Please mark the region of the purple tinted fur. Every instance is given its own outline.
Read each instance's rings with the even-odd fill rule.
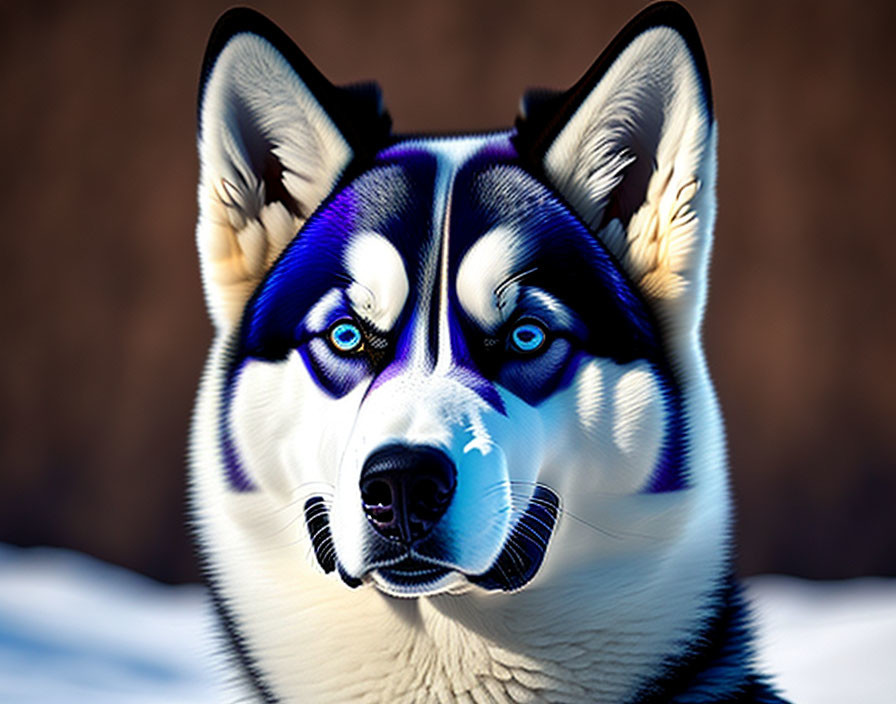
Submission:
[[[235,379],[241,367],[233,373],[234,381],[228,383],[224,390],[224,397],[222,401],[222,410],[219,430],[226,476],[229,484],[234,491],[243,492],[254,490],[255,487],[244,470],[240,461],[232,439],[229,424]]]
[[[264,340],[288,340],[295,332],[295,310],[306,310],[333,285],[332,272],[340,270],[345,244],[357,230],[375,227],[381,211],[365,209],[366,197],[356,194],[356,180],[316,213],[303,230],[305,236],[294,239],[247,306],[240,343],[224,392],[225,403],[220,428],[222,451],[229,483],[235,490],[246,491],[255,488],[242,468],[229,428],[229,403],[240,367],[247,357],[275,360],[284,357],[265,356]],[[680,435],[684,426],[679,392],[661,361],[658,371],[663,379],[668,411],[667,437],[660,460],[645,491],[649,493],[671,491],[687,486],[682,472],[684,451]],[[448,377],[476,393],[484,402],[502,414],[507,413],[495,383],[484,377],[468,348],[468,341],[459,323],[456,297],[452,294],[448,312],[453,362]],[[406,303],[416,311],[399,317],[400,332],[390,362],[372,377],[367,394],[408,371],[414,344],[426,345],[425,364],[431,369],[435,362],[439,337],[432,333],[414,341],[412,334],[419,308],[413,294]],[[377,154],[377,163],[399,166],[408,174],[415,171],[413,166],[434,157],[425,137],[397,144]],[[507,133],[500,134],[469,158],[462,169],[467,175],[496,164],[512,162],[518,157]],[[627,284],[617,283],[612,276],[626,278],[608,258],[602,265],[601,285],[614,293],[615,306],[631,313]],[[453,215],[452,235],[462,240],[483,228],[474,212],[482,212],[477,208]],[[525,219],[534,242],[557,260],[557,234],[540,232],[539,218],[531,219],[528,213]],[[410,236],[416,229],[402,218],[404,236],[394,241],[408,263],[419,250],[420,239]],[[432,199],[427,180],[413,179],[415,209],[431,207]],[[568,363],[555,391],[571,383],[582,355],[577,353]],[[313,375],[323,389],[339,397],[338,389]],[[434,314],[429,321],[435,333],[440,323]],[[549,207],[566,209],[557,202]],[[465,251],[470,244],[465,241],[460,250]],[[462,185],[471,185],[465,174]],[[454,275],[456,264],[448,269]],[[572,217],[567,213],[559,218]]]
[[[504,404],[494,384],[481,375],[466,355],[464,342],[459,333],[459,326],[451,323],[453,363],[447,377],[459,383],[473,391],[486,403],[500,413],[505,414]],[[396,351],[391,363],[373,379],[367,392],[368,394],[405,372],[409,366],[413,343],[411,332],[414,326],[415,316],[411,316],[405,324],[403,333],[396,346]],[[434,366],[434,357],[427,353],[427,364]]]

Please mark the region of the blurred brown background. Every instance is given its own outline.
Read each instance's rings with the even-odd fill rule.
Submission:
[[[0,3],[0,216],[3,265],[0,283],[0,541],[74,547],[170,581],[196,577],[183,518],[185,448],[192,398],[211,333],[203,307],[193,240],[197,167],[194,144],[195,94],[205,39],[226,3],[157,1],[153,3]],[[851,10],[845,2],[689,2],[708,54],[720,127],[719,213],[705,341],[728,423],[743,569],[830,578],[870,573],[896,575],[896,427],[896,386],[892,364],[896,348],[894,180],[896,93],[896,3],[867,1]],[[279,23],[335,83],[377,78],[399,131],[466,129],[509,125],[526,86],[568,87],[643,3],[558,0],[551,2],[339,2],[260,2],[257,7]]]

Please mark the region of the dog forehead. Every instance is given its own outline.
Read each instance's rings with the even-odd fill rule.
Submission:
[[[451,214],[451,275],[459,303],[466,313],[485,330],[492,331],[513,315],[517,300],[524,290],[538,295],[550,309],[572,309],[590,328],[613,329],[626,337],[643,341],[648,348],[656,346],[654,323],[643,299],[620,265],[598,238],[557,195],[516,160],[487,161],[474,159],[458,175],[455,181]]]
[[[594,237],[552,190],[534,176],[523,164],[513,144],[511,132],[490,134],[444,137],[416,138],[401,141],[378,154],[378,162],[402,169],[412,192],[410,198],[416,210],[430,210],[432,242],[443,249],[454,272],[465,255],[484,236],[500,228],[507,236],[493,239],[496,246],[480,248],[481,254],[504,263],[550,249],[568,256],[596,247]],[[423,249],[424,241],[418,241],[418,248]]]
[[[458,174],[454,186],[452,208],[452,259],[458,264],[473,247],[481,248],[483,236],[492,239],[497,246],[482,248],[482,252],[498,258],[511,258],[521,263],[538,258],[541,267],[552,265],[563,259],[603,249],[593,234],[550,188],[533,176],[522,164],[512,161],[489,162],[478,159],[472,161]],[[493,237],[496,230],[504,233],[500,238]]]
[[[370,306],[376,327],[386,329],[396,322],[409,299],[415,300],[420,325],[429,326],[423,313],[446,292],[474,319],[486,320],[497,288],[510,277],[523,277],[525,285],[544,291],[580,315],[587,310],[603,321],[622,318],[637,338],[652,339],[651,323],[638,294],[607,250],[557,196],[524,167],[512,145],[510,132],[466,137],[418,138],[398,142],[376,156],[374,162],[330,198],[309,220],[270,271],[246,309],[242,347],[249,352],[270,339],[286,340],[292,336],[297,320],[334,287],[346,290],[355,310]],[[453,308],[440,306],[440,319]],[[492,309],[490,323],[498,322]]]
[[[401,141],[380,154],[380,162],[400,166],[409,176],[415,210],[431,209],[429,248],[418,242],[417,247],[428,260],[420,271],[442,270],[441,286],[452,290],[464,311],[487,329],[512,312],[512,300],[500,301],[494,292],[510,279],[550,294],[553,299],[578,312],[591,323],[618,321],[634,337],[652,347],[656,344],[652,318],[635,286],[609,251],[559,196],[530,170],[513,145],[513,132],[459,137],[423,138]],[[430,175],[424,184],[413,173]],[[495,309],[499,302],[506,305],[498,314]]]

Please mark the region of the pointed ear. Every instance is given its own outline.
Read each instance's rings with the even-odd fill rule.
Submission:
[[[715,210],[716,138],[707,67],[694,24],[684,9],[671,2],[652,6],[633,20],[616,38],[588,72],[574,87],[562,95],[536,94],[525,97],[518,125],[518,147],[523,155],[561,195],[620,262],[671,335],[695,331],[702,317],[708,258]]]
[[[373,85],[337,89],[322,76],[287,36],[262,16],[250,10],[240,9],[225,13],[214,27],[205,56],[199,102],[199,146],[200,164],[198,242],[204,284],[211,317],[219,330],[227,330],[239,321],[242,308],[270,265],[332,189],[351,163],[375,151],[375,145],[387,138],[390,122],[380,103],[379,89]]]

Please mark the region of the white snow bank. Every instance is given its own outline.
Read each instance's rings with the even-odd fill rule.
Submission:
[[[782,692],[795,704],[893,704],[896,700],[896,580],[871,577],[837,582],[815,582],[780,576],[763,576],[748,580],[749,593],[753,601],[758,629],[759,658],[766,671],[776,674],[776,681]]]
[[[215,704],[224,701],[213,656],[210,613],[203,590],[197,586],[170,587],[76,553],[53,549],[21,549],[0,545],[0,702],[20,704]],[[896,699],[896,580],[866,579],[843,582],[816,583],[784,577],[760,577],[748,581],[748,591],[755,601],[758,618],[760,657],[793,704],[892,704]]]
[[[211,618],[201,586],[166,587],[146,578],[77,553],[45,548],[24,550],[0,545],[0,701],[18,704],[206,704],[219,704],[209,650],[210,639],[205,635]]]

